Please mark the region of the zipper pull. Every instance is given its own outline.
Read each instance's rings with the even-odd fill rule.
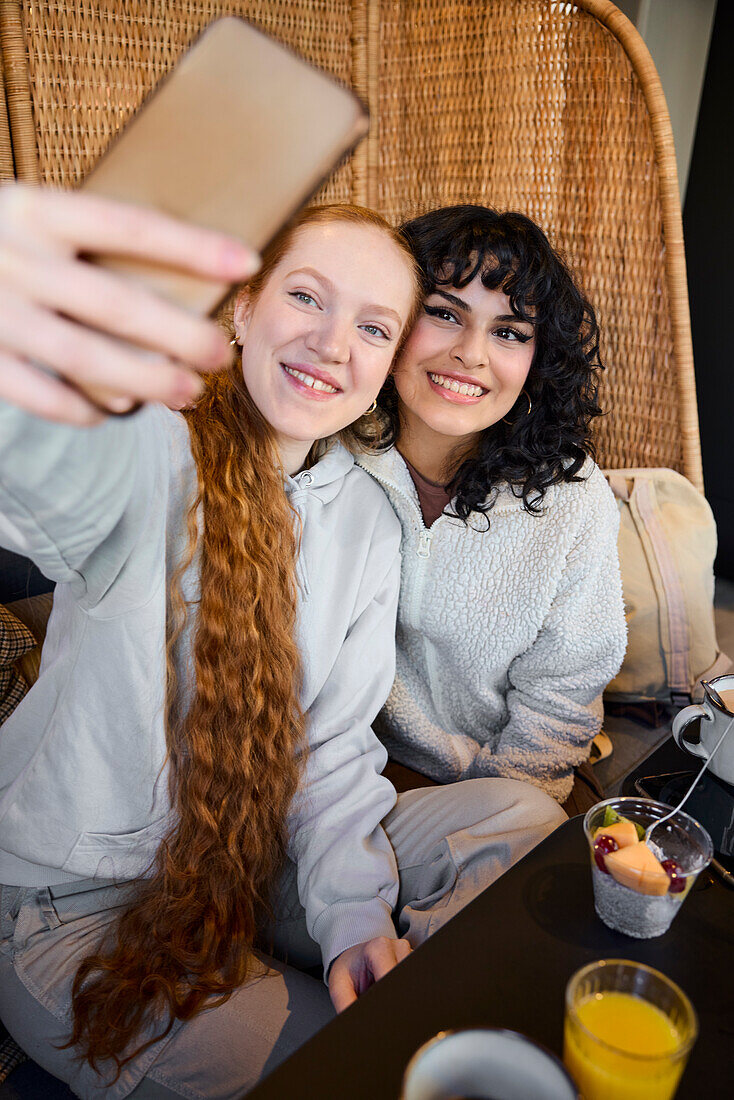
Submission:
[[[417,553],[419,557],[426,558],[430,557],[430,552],[432,536],[432,532],[429,530],[424,530],[420,533]]]

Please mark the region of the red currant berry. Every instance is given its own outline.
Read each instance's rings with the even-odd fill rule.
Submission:
[[[618,850],[618,843],[613,837],[606,835],[599,835],[594,842],[594,856],[596,864],[601,871],[608,874],[604,858],[605,854]]]
[[[680,866],[674,859],[667,859],[662,861],[661,865],[667,874],[670,880],[669,889],[669,893],[681,893],[685,890],[686,884],[686,875],[682,873]]]

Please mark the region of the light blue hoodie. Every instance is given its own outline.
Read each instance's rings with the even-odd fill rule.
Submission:
[[[171,824],[164,729],[165,639],[168,579],[187,543],[185,516],[197,482],[185,420],[159,406],[148,406],[131,418],[112,418],[93,430],[53,425],[0,404],[0,545],[30,557],[57,584],[39,678],[0,733],[0,884],[42,886],[89,877],[131,879],[145,873],[162,835]],[[299,889],[311,936],[321,945],[325,967],[344,949],[379,935],[396,936],[390,915],[397,898],[398,878],[392,850],[379,823],[396,802],[392,787],[380,774],[387,756],[369,726],[390,690],[394,671],[394,630],[400,571],[400,526],[381,490],[337,444],[310,470],[287,480],[287,492],[302,522],[297,633],[303,664],[302,705],[307,712],[310,750],[306,775],[289,818],[290,854],[298,866]],[[198,569],[195,561],[182,579],[186,600],[197,599]],[[185,669],[190,648],[185,634],[175,656],[180,670]]]

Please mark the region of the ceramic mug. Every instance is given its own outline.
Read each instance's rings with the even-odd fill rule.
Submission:
[[[410,1061],[404,1077],[401,1100],[529,1100],[578,1100],[578,1092],[563,1064],[551,1053],[519,1033],[500,1029],[475,1029],[455,1032],[442,1032],[419,1049]]]
[[[708,683],[703,680],[704,698],[702,703],[689,706],[680,711],[673,719],[672,730],[676,743],[694,756],[707,760],[725,731],[728,724],[734,720],[734,675],[723,675],[709,681],[719,695],[724,694],[724,708],[709,689]],[[727,783],[734,785],[734,724],[716,752],[708,770]],[[700,725],[699,742],[691,742],[685,739],[684,732],[689,724],[697,718],[701,719]]]

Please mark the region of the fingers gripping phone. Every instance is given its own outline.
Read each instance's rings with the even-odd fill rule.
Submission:
[[[260,252],[278,231],[314,193],[346,153],[368,132],[368,114],[358,97],[243,20],[229,16],[213,23],[154,91],[85,180],[81,188],[110,198],[147,205],[188,221],[237,236]],[[174,270],[125,258],[103,257],[102,263],[150,285],[160,294],[202,314],[211,312],[229,289]]]

